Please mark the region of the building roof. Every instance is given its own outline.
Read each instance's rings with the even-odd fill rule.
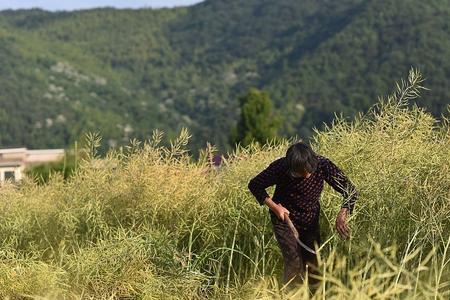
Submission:
[[[65,151],[64,149],[45,149],[29,150],[26,148],[13,148],[9,149],[0,149],[0,167],[16,167],[25,165],[42,163],[58,161],[64,157]]]
[[[27,148],[11,148],[9,149],[0,149],[0,154],[19,153],[28,151],[27,150]]]
[[[64,154],[65,152],[65,150],[63,149],[44,149],[40,150],[28,150],[27,153],[29,155],[38,155],[55,154]]]

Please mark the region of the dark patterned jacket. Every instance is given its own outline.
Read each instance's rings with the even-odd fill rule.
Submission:
[[[319,162],[316,172],[315,170],[309,178],[294,178],[288,175],[288,168],[285,157],[278,158],[256,176],[249,181],[248,188],[262,206],[265,199],[269,196],[266,190],[268,186],[276,185],[274,194],[272,198],[275,203],[279,203],[289,210],[292,221],[302,227],[307,227],[317,223],[320,212],[320,198],[324,185],[324,180],[333,188],[342,195],[344,199],[341,207],[348,208],[352,213],[357,197],[356,188],[352,183],[336,165],[329,159],[323,156],[317,155]],[[274,212],[270,211],[271,215]]]

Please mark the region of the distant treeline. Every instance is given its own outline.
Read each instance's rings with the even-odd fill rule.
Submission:
[[[389,93],[389,83],[399,79],[412,66],[419,68],[428,78],[425,85],[433,91],[417,103],[438,116],[445,111],[450,97],[450,2],[441,0],[373,1],[352,0],[340,1],[310,0],[303,1],[285,0],[256,0],[236,1],[208,0],[189,8],[126,10],[102,9],[72,12],[47,12],[39,10],[3,11],[0,15],[0,147],[25,146],[30,148],[67,147],[87,131],[99,131],[104,138],[104,147],[122,145],[132,138],[147,139],[155,127],[165,131],[169,139],[177,136],[181,127],[188,127],[194,136],[189,147],[193,150],[206,146],[206,140],[225,150],[231,147],[229,136],[239,119],[239,97],[253,87],[267,91],[281,120],[281,135],[310,136],[313,127],[331,121],[335,113],[350,116],[365,110],[376,101],[376,96]]]

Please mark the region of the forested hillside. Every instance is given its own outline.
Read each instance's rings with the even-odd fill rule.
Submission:
[[[419,68],[426,76],[426,86],[433,91],[417,103],[437,115],[445,112],[450,98],[450,3],[445,0],[418,1],[304,0],[209,0],[188,8],[126,10],[104,9],[52,13],[39,10],[0,11],[0,146],[67,147],[87,131],[98,130],[105,140],[105,146],[119,145],[134,137],[141,139],[149,137],[153,129],[159,128],[167,132],[168,137],[176,136],[181,127],[188,127],[193,135],[191,149],[204,148],[207,140],[227,150],[230,128],[236,124],[239,111],[237,97],[253,86],[267,90],[283,120],[282,134],[308,136],[312,127],[332,120],[334,113],[350,116],[371,106],[379,95],[388,93],[390,84],[403,76],[411,66]]]
[[[197,161],[186,154],[184,145],[189,138],[184,130],[171,147],[163,147],[159,142],[163,136],[157,134],[144,145],[132,147],[132,151],[111,151],[99,169],[95,137],[88,144],[89,150],[65,182],[61,173],[53,174],[47,184],[41,185],[27,178],[19,185],[5,183],[0,190],[0,299],[169,299],[173,300],[228,299],[301,299],[450,300],[450,171],[450,122],[436,124],[436,118],[420,109],[407,107],[407,103],[420,94],[421,75],[411,71],[406,81],[374,108],[348,123],[338,119],[333,127],[313,134],[313,150],[335,161],[356,186],[359,195],[353,213],[347,219],[351,232],[350,240],[341,240],[335,228],[335,219],[344,198],[326,183],[320,202],[321,245],[316,248],[318,261],[317,276],[318,284],[282,285],[283,261],[267,208],[259,204],[248,188],[249,181],[278,157],[285,154],[292,141],[284,139],[268,144],[239,147],[232,152],[221,168],[212,168],[209,158],[210,152],[204,152]]]

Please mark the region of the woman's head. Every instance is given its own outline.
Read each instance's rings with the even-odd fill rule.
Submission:
[[[294,144],[289,147],[286,153],[286,160],[289,171],[289,175],[293,177],[304,177],[308,178],[317,168],[318,162],[317,156],[310,146],[302,142],[299,142]]]

